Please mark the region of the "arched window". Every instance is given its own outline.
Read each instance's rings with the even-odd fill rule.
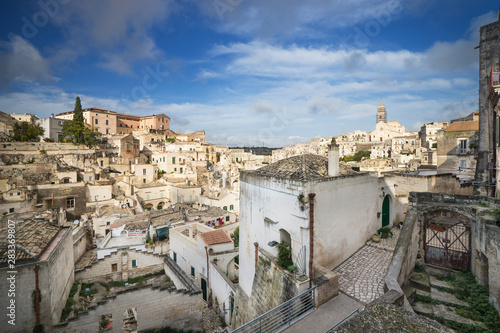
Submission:
[[[230,210],[234,210],[234,205],[230,205]]]
[[[226,212],[227,210],[227,206],[224,206],[223,208]]]

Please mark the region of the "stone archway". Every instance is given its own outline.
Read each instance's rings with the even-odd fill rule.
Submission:
[[[424,214],[423,227],[424,259],[426,263],[453,269],[470,270],[471,260],[471,241],[472,237],[470,220],[466,216],[454,211],[444,209],[440,209]]]

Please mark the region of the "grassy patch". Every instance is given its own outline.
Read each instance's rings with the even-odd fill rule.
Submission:
[[[436,305],[440,304],[440,301],[436,299],[434,299],[430,296],[422,295],[417,295],[419,294],[415,295],[415,301],[421,302],[423,303],[427,303],[431,304]]]
[[[139,283],[143,283],[148,279],[157,276],[165,274],[163,269],[160,271],[156,272],[147,274],[142,276],[139,276],[134,278],[130,278],[126,281],[112,281],[108,283],[108,286],[123,287],[126,283],[131,284]]]
[[[418,273],[424,272],[424,268],[422,264],[421,266],[421,264],[417,262],[415,265],[414,271]]]
[[[489,291],[487,286],[478,285],[475,281],[474,275],[469,272],[464,273],[459,273],[446,277],[440,280],[448,281],[453,288],[447,291],[452,293],[459,299],[468,303],[471,308],[456,307],[454,312],[463,317],[485,324],[486,328],[474,325],[458,323],[450,321],[443,320],[443,324],[459,332],[490,333],[495,333],[500,332],[500,316],[494,307],[489,301]]]

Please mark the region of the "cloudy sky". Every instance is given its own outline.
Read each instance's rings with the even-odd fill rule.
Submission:
[[[321,136],[331,136],[359,129],[369,131],[374,129],[376,109],[382,97],[390,120],[397,120],[409,130],[418,130],[424,122],[445,121],[465,115],[477,109],[478,69],[478,27],[497,20],[498,2],[489,0],[308,0],[104,0],[100,1],[54,0],[1,0],[0,5],[0,110],[9,113],[32,113],[40,117],[73,110],[75,97],[80,96],[84,108],[97,107],[125,113],[144,115],[164,113],[172,118],[172,130],[184,132],[205,129],[209,142],[234,146],[252,145],[277,147]]]

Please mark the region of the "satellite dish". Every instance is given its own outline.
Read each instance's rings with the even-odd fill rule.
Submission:
[[[78,225],[79,224],[79,220],[75,220],[73,223],[74,225]]]

